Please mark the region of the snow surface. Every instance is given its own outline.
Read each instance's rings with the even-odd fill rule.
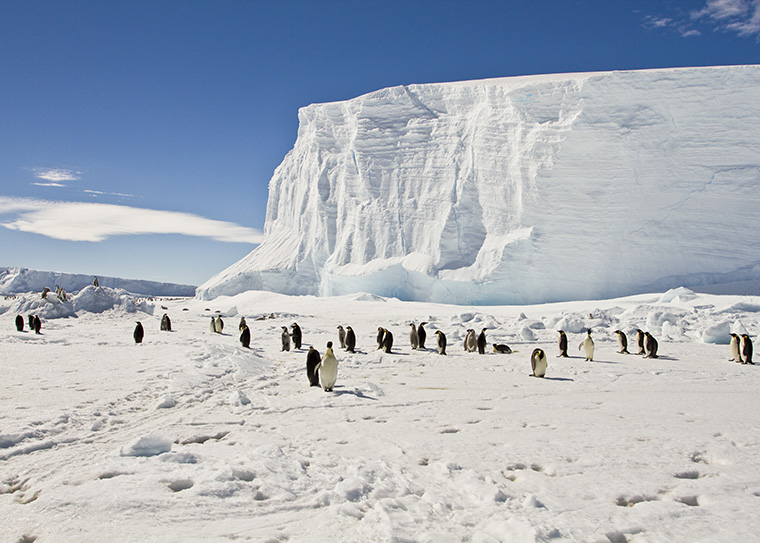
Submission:
[[[756,243],[760,172],[760,65],[529,76],[465,82],[401,86],[384,89],[343,102],[310,105],[300,110],[298,139],[270,181],[264,241],[254,251],[198,288],[203,300],[258,289],[291,294],[332,295],[366,292],[408,300],[485,305],[606,298],[673,288],[760,280],[760,246]]]
[[[34,307],[37,294],[0,300],[3,385],[0,391],[0,536],[2,542],[202,541],[419,542],[730,542],[755,540],[760,532],[760,419],[756,405],[760,379],[758,368],[729,362],[729,346],[720,344],[729,331],[757,336],[760,326],[760,297],[702,295],[681,289],[609,300],[525,306],[468,307],[387,299],[367,294],[325,298],[253,292],[213,300],[158,300],[149,308],[136,299],[104,311],[93,291],[81,298],[76,318],[43,318],[42,335],[15,331],[16,307]],[[310,343],[323,353],[327,340],[337,344],[337,324],[357,330],[358,354],[337,350],[338,380],[333,394],[308,386],[304,364]],[[632,346],[635,327],[651,331],[660,343],[658,360],[619,354],[614,330],[625,330]],[[508,343],[516,352],[512,355],[465,353],[461,344],[467,329],[485,328],[489,343]],[[280,328],[297,321],[304,333],[303,350],[280,352]],[[427,321],[427,351],[411,351],[407,337],[410,321]],[[530,378],[530,353],[538,346],[548,353],[547,379]],[[376,351],[376,327],[390,328],[396,339],[392,354]],[[585,362],[577,347],[590,326],[596,343],[594,362]],[[557,359],[556,328],[568,330],[571,359]],[[239,346],[236,324],[244,315],[251,330],[251,350]],[[449,336],[448,356],[439,356],[434,349],[436,329]],[[218,313],[226,320],[225,334],[211,333],[207,321]],[[131,338],[136,319],[145,326],[145,343],[136,346]],[[162,313],[170,315],[174,332],[159,332]]]
[[[91,275],[33,270],[25,268],[15,267],[11,268],[0,268],[0,295],[33,292],[41,292],[46,287],[55,290],[55,285],[59,286],[69,293],[77,292],[92,284],[95,276]],[[99,286],[123,290],[136,294],[148,296],[194,296],[196,286],[141,280],[126,279],[103,276],[98,276]]]

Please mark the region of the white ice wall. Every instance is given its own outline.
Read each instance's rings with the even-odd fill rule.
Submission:
[[[265,241],[245,258],[206,282],[197,292],[204,299],[258,288],[292,294],[331,295],[362,291],[405,299],[468,304],[525,303],[619,296],[648,290],[760,278],[760,248],[756,242],[760,179],[760,65],[534,76],[454,83],[403,86],[385,89],[343,102],[311,105],[300,110],[298,139],[270,181]]]

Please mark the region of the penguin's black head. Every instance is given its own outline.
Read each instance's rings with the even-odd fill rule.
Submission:
[[[328,341],[327,344],[327,348],[332,348],[333,344],[332,341]]]

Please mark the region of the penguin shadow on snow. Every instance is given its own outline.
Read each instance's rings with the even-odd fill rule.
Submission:
[[[341,385],[336,385],[332,391],[334,395],[352,395],[358,398],[372,400],[377,402],[377,398],[366,395],[362,391],[354,389],[345,389],[345,387]]]

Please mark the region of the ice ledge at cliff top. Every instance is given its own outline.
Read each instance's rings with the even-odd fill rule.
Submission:
[[[465,304],[530,303],[574,299],[605,298],[682,285],[692,286],[760,278],[760,248],[757,221],[760,205],[760,65],[532,76],[387,88],[344,102],[311,105],[300,110],[298,139],[270,181],[264,241],[252,253],[200,286],[197,295],[206,299],[257,288],[291,294],[337,295],[360,291],[412,300]]]

